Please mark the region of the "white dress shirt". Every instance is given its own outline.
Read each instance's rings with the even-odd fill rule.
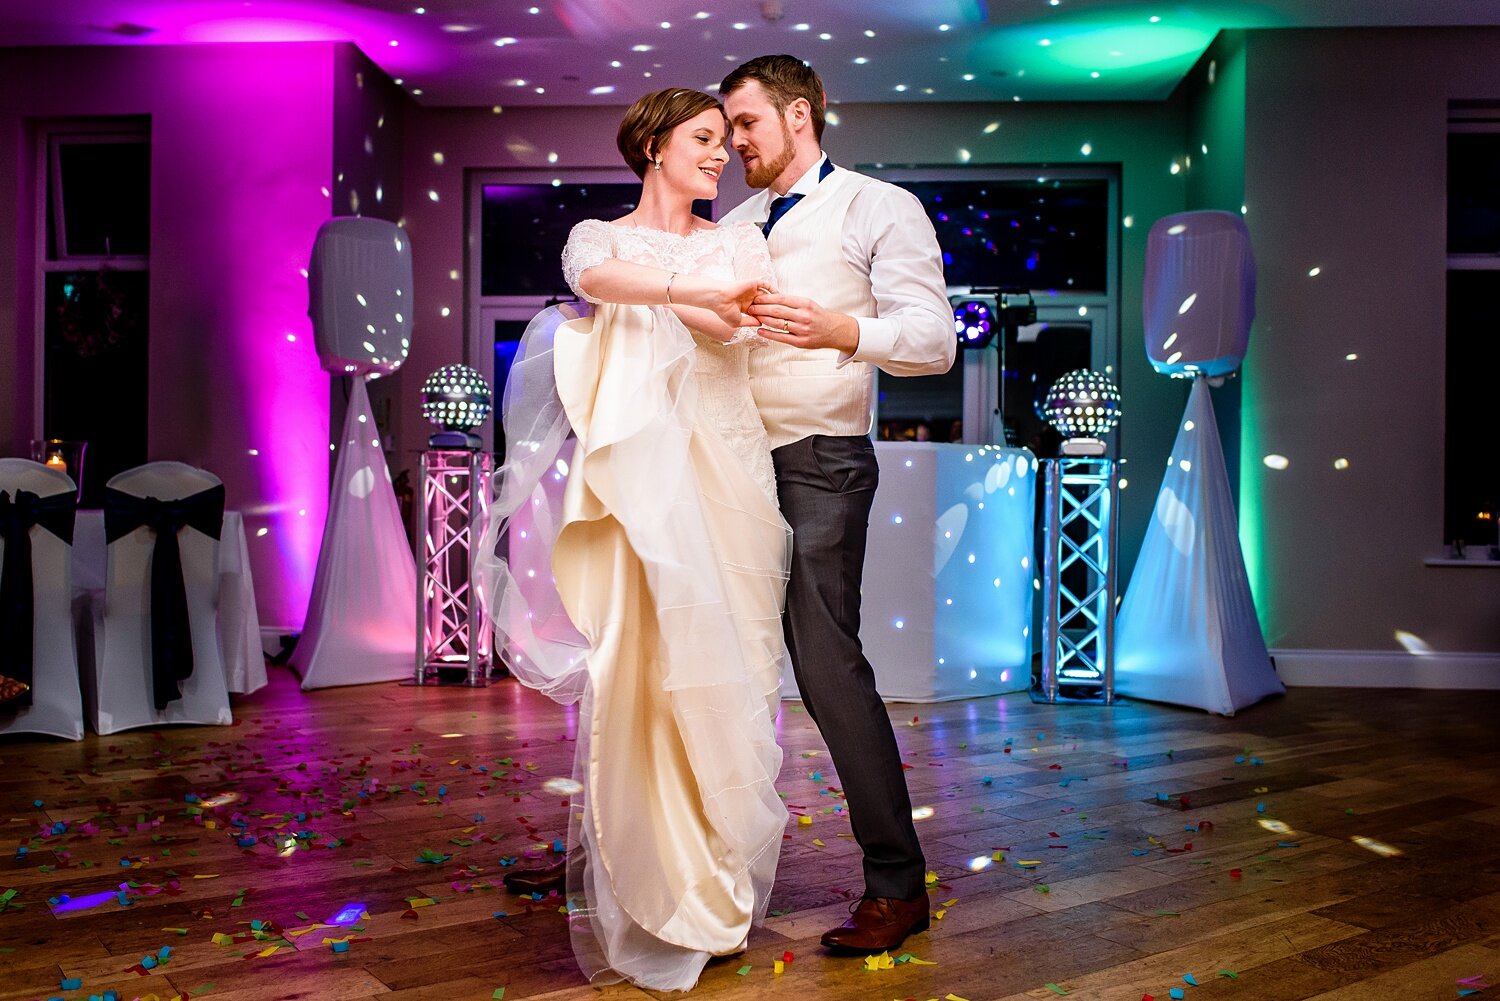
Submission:
[[[949,371],[956,357],[957,342],[943,273],[941,252],[932,226],[919,200],[903,188],[878,180],[865,186],[852,200],[845,221],[842,248],[847,263],[868,277],[877,306],[876,317],[856,317],[860,342],[854,354],[840,353],[840,365],[853,361],[866,362],[896,376],[939,374]],[[825,153],[789,190],[788,194],[809,194],[816,190]],[[767,188],[757,208],[759,221],[765,221],[774,192]]]

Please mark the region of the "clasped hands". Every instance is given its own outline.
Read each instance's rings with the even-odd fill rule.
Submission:
[[[834,347],[847,354],[855,353],[859,344],[858,322],[851,316],[826,309],[812,299],[782,293],[767,285],[751,280],[728,283],[722,288],[722,300],[711,308],[730,326],[757,328],[763,337],[803,349]]]

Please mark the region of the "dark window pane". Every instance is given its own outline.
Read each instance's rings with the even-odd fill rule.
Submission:
[[[1043,411],[1048,391],[1060,376],[1073,370],[1090,367],[1093,341],[1092,325],[1087,322],[1043,322],[1018,330],[1006,330],[1004,336],[1002,403],[1007,444],[1027,447],[1039,458],[1058,457],[1062,436],[1044,418]]]
[[[115,474],[147,460],[147,327],[148,273],[108,270],[48,273],[46,279],[44,436],[88,443],[83,465],[83,506],[98,507],[102,502],[103,484]]]
[[[65,246],[54,245],[54,254],[73,256],[146,256],[149,252],[149,144],[142,142],[103,142],[69,143],[61,139],[57,145]]]
[[[639,182],[580,184],[485,184],[482,189],[481,224],[481,296],[573,296],[563,278],[560,260],[569,232],[575,224],[586,219],[614,220],[635,209],[641,188]],[[711,202],[694,202],[694,214],[711,219]]]
[[[1457,132],[1449,134],[1448,157],[1448,253],[1500,253],[1500,132]]]
[[[1445,541],[1464,540],[1468,546],[1497,544],[1497,507],[1500,503],[1500,467],[1493,458],[1493,374],[1500,369],[1500,337],[1495,336],[1495,303],[1500,300],[1500,270],[1458,271],[1448,271],[1447,324],[1445,479]]]
[[[935,228],[944,259],[945,279],[952,286],[1012,286],[1046,291],[1102,293],[1107,291],[1109,204],[1109,180],[1023,180],[897,181],[920,199]]]

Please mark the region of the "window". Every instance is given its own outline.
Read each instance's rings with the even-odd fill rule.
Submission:
[[[1500,468],[1487,457],[1491,450],[1490,381],[1500,366],[1500,341],[1494,331],[1494,304],[1500,297],[1500,108],[1457,102],[1450,109],[1448,152],[1448,192],[1444,514],[1444,540],[1456,554],[1494,558],[1500,512]]]
[[[860,168],[908,189],[922,202],[939,240],[950,294],[978,287],[1011,287],[1031,290],[1037,305],[1037,324],[1006,331],[986,349],[961,349],[953,370],[946,375],[908,378],[880,377],[877,421],[881,438],[1021,444],[1042,458],[1056,456],[1061,438],[1041,417],[1037,406],[1057,376],[1076,368],[1095,368],[1113,376],[1118,356],[1118,170],[1104,164],[1084,166],[888,167]],[[1107,439],[1117,450],[1118,432]]]
[[[41,437],[86,442],[82,472],[82,505],[100,506],[104,483],[115,474],[147,460],[147,368],[149,275],[149,123],[135,118],[59,124],[43,129],[40,150],[42,187],[37,200],[46,222],[38,228],[41,359]]]

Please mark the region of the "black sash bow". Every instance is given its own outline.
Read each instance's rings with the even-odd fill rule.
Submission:
[[[106,487],[104,501],[106,540],[111,543],[144,525],[155,534],[150,576],[152,677],[155,709],[162,712],[172,700],[181,699],[181,683],[191,675],[194,667],[190,624],[177,533],[189,526],[217,540],[221,535],[226,493],[222,484],[183,498],[165,501],[152,497],[139,497]]]
[[[6,704],[6,709],[32,706],[34,643],[34,603],[31,528],[37,524],[65,542],[72,544],[77,497],[71,490],[44,497],[25,490],[16,490],[14,495],[0,490],[0,536],[5,542],[3,566],[0,570],[0,676],[12,678],[27,686],[26,690]]]

